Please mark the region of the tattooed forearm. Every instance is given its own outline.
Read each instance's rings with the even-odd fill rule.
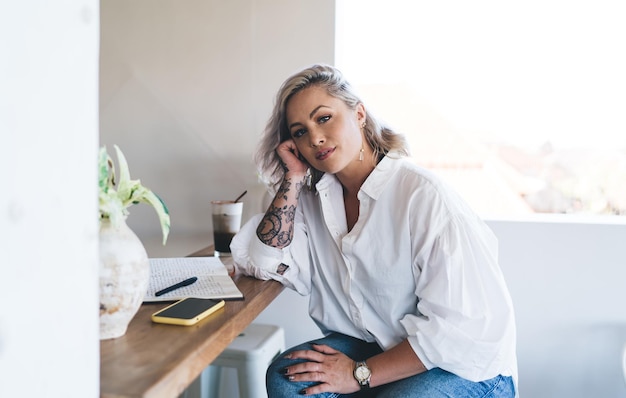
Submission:
[[[280,208],[271,205],[262,221],[260,223],[256,231],[259,238],[265,244],[277,247],[284,247],[290,244],[293,236],[293,222],[295,218],[295,206],[293,205]]]
[[[297,203],[300,191],[304,182],[297,182],[294,184],[290,178],[285,178],[277,192],[275,198],[258,226],[256,231],[257,235],[262,242],[270,246],[281,248],[288,246],[292,242],[294,230],[294,225]]]

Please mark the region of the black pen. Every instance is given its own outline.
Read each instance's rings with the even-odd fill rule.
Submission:
[[[169,287],[163,289],[155,293],[155,296],[160,296],[167,293],[182,287],[190,285],[196,282],[198,278],[196,277],[192,277],[190,278],[182,281]]]

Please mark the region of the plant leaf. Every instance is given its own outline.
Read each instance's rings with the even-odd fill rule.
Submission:
[[[165,245],[170,229],[170,218],[168,209],[164,202],[155,194],[151,191],[146,189],[144,193],[141,195],[141,199],[139,201],[152,205],[156,212],[159,218],[163,235],[163,245]]]
[[[98,162],[99,172],[99,209],[101,218],[109,218],[112,225],[117,226],[128,214],[128,209],[131,205],[143,202],[152,205],[158,215],[163,235],[163,243],[165,246],[170,229],[170,218],[168,210],[165,204],[159,197],[146,187],[142,186],[140,180],[131,180],[128,164],[124,155],[117,145],[114,145],[118,162],[119,181],[115,182],[115,169],[113,160],[108,154],[104,146],[100,148]]]

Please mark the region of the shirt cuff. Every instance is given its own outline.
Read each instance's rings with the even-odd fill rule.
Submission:
[[[416,315],[407,315],[400,321],[406,331],[408,336],[407,339],[411,347],[415,353],[427,370],[433,369],[437,366],[428,359],[425,352],[419,343],[417,336],[417,329],[415,325],[415,322],[412,318]]]
[[[255,236],[252,240],[249,250],[249,256],[251,265],[267,272],[276,273],[278,272],[278,268],[282,262],[284,254],[282,249],[267,245],[262,242]]]

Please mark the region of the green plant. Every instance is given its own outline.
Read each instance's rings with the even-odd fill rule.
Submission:
[[[101,147],[99,153],[99,207],[100,219],[109,219],[112,225],[116,226],[125,219],[128,214],[128,208],[132,205],[142,202],[152,205],[157,213],[161,226],[163,237],[163,244],[165,245],[170,229],[170,218],[168,210],[164,202],[155,194],[147,188],[141,185],[140,180],[131,180],[128,165],[125,157],[117,145],[114,145],[118,161],[119,177],[119,181],[116,181],[115,174],[115,168],[113,160],[108,154],[105,146]]]

